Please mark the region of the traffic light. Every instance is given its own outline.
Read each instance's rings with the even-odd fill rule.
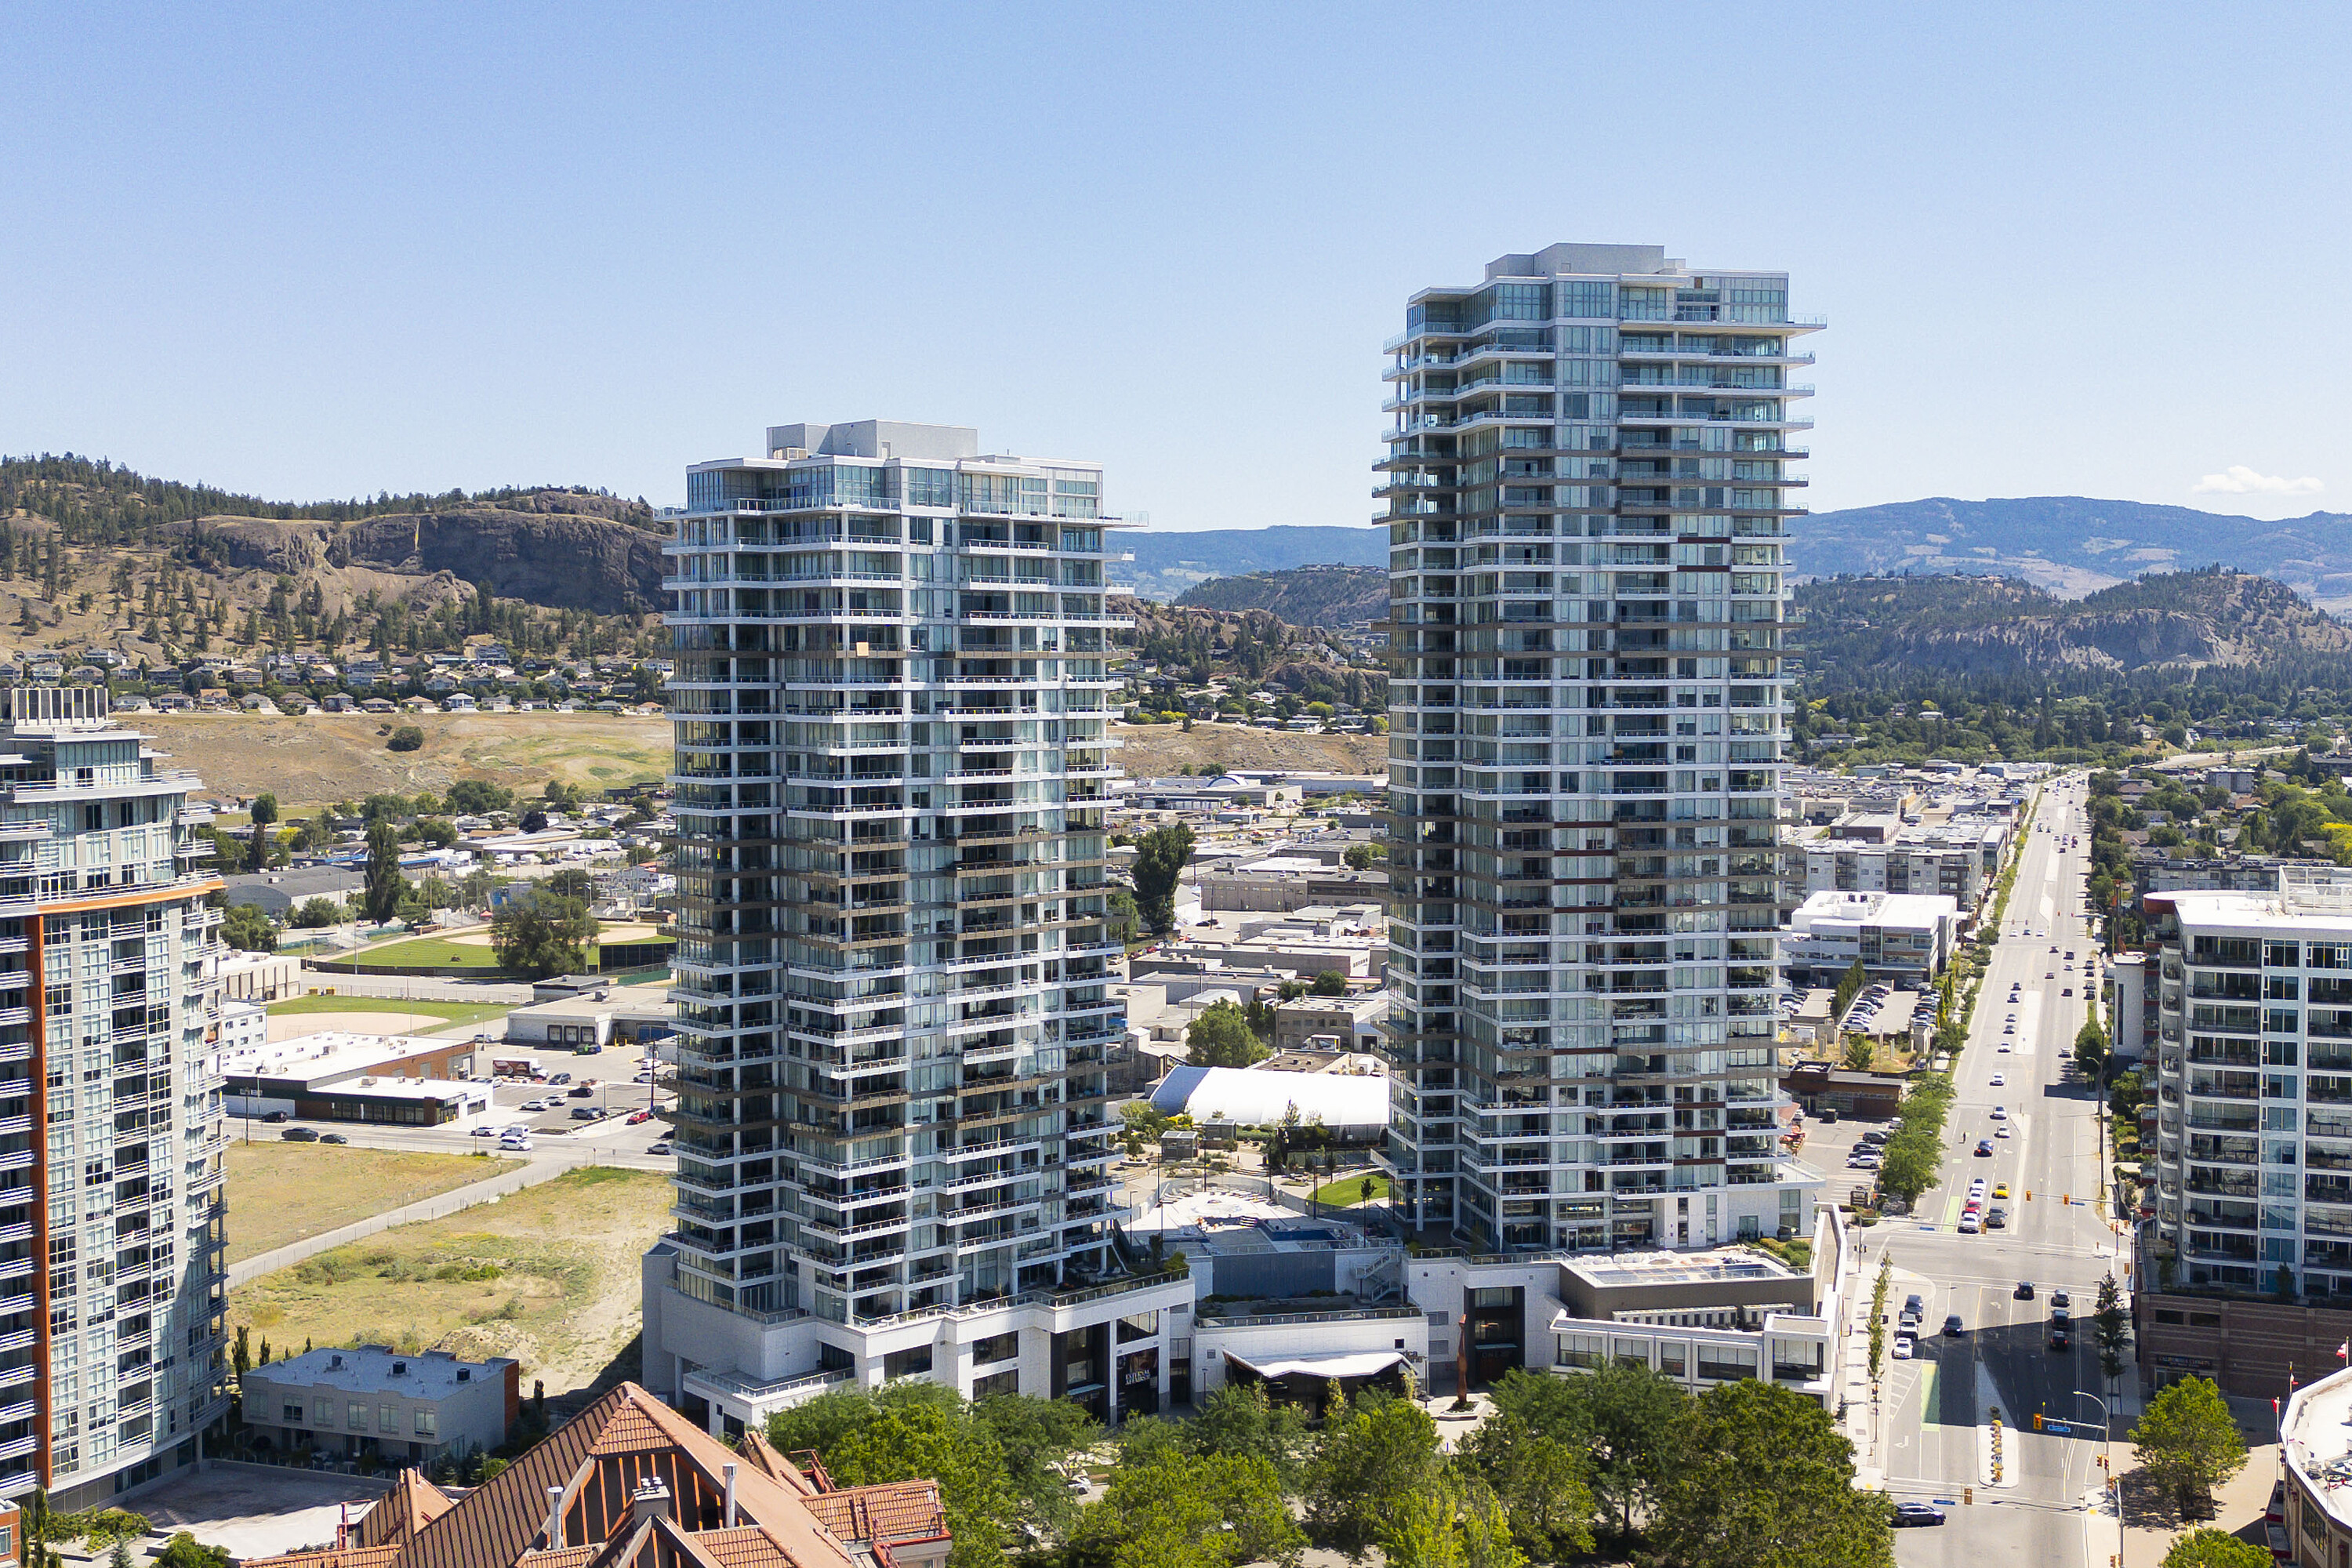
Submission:
[[[2043,1429],[2043,1415],[2037,1412],[2033,1417],[2033,1427],[2037,1432]]]
[[[1973,1487],[1964,1488],[1963,1501],[1964,1505],[1973,1505]]]

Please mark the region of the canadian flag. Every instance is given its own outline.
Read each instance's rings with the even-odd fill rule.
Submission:
[[[2336,1351],[2336,1355],[2339,1361],[2352,1361],[2352,1338],[2339,1344]]]

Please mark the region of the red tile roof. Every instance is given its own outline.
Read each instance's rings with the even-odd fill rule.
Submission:
[[[790,1479],[774,1472],[773,1449],[740,1456],[637,1385],[623,1383],[526,1452],[501,1474],[422,1524],[397,1544],[257,1560],[246,1568],[513,1568],[528,1555],[532,1568],[588,1568],[608,1563],[635,1568],[859,1568],[857,1557],[814,1510],[823,1500],[787,1462]],[[900,1484],[875,1490],[891,1495],[852,1503],[850,1518],[866,1527],[901,1528],[922,1514],[921,1505]],[[656,1479],[669,1492],[667,1528],[651,1528],[635,1510],[635,1491]],[[544,1550],[551,1488],[560,1491],[562,1551]],[[725,1528],[725,1466],[736,1466],[736,1529]]]
[[[836,1536],[847,1542],[891,1545],[944,1539],[948,1533],[937,1482],[929,1480],[911,1480],[839,1489],[810,1498],[806,1506]]]
[[[390,1493],[375,1504],[352,1530],[351,1539],[353,1545],[371,1546],[404,1543],[454,1506],[450,1499],[416,1469],[402,1470]]]

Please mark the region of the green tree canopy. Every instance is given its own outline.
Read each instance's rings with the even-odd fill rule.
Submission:
[[[249,952],[275,952],[278,942],[278,932],[266,912],[257,904],[247,903],[233,906],[226,911],[221,930],[223,941],[232,947]]]
[[[1348,977],[1344,972],[1338,970],[1325,970],[1317,974],[1309,988],[1311,994],[1320,996],[1344,996],[1348,989]]]
[[[1100,1500],[1087,1507],[1073,1534],[1070,1562],[1104,1568],[1230,1568],[1244,1563],[1298,1563],[1307,1542],[1285,1501],[1280,1477],[1269,1461],[1254,1456],[1192,1453],[1172,1431],[1162,1431],[1121,1448],[1121,1460]]]
[[[1464,1443],[1461,1462],[1493,1491],[1506,1508],[1514,1539],[1540,1559],[1555,1560],[1591,1550],[1595,1511],[1581,1389],[1567,1399],[1552,1399],[1539,1384],[1570,1394],[1571,1380],[1513,1371],[1493,1391],[1497,1411]]]
[[[446,794],[446,804],[451,812],[460,815],[478,816],[509,809],[514,802],[513,792],[507,787],[487,780],[463,779],[451,784]]]
[[[1166,935],[1174,926],[1174,895],[1183,866],[1188,862],[1195,839],[1191,826],[1181,823],[1160,826],[1144,833],[1137,841],[1137,853],[1132,867],[1139,911],[1156,934]]]
[[[1435,1484],[1441,1465],[1435,1423],[1416,1402],[1366,1393],[1350,1407],[1334,1401],[1326,1416],[1326,1426],[1307,1470],[1304,1491],[1307,1526],[1318,1542],[1355,1554],[1383,1539],[1391,1520],[1410,1496]]]
[[[1712,1386],[1692,1403],[1675,1460],[1666,1474],[1649,1528],[1651,1539],[1677,1568],[1893,1568],[1889,1511],[1883,1495],[1855,1489],[1852,1447],[1816,1402],[1791,1390],[1753,1378]]]
[[[1843,1019],[1849,1005],[1867,984],[1867,977],[1858,956],[1841,979],[1834,993],[1831,1015],[1833,1021]]]
[[[2269,1550],[2210,1527],[2200,1527],[2175,1541],[2162,1561],[2160,1568],[2272,1568],[2273,1559]]]
[[[562,897],[539,888],[502,902],[491,915],[491,945],[502,969],[536,980],[585,970],[589,949],[597,935],[598,924],[581,900]]]
[[[1196,1451],[1204,1454],[1265,1459],[1287,1484],[1297,1479],[1306,1436],[1306,1414],[1295,1405],[1270,1400],[1262,1384],[1244,1386],[1229,1383],[1198,1401],[1198,1416],[1182,1429]]]
[[[408,724],[396,727],[391,732],[386,742],[387,749],[399,752],[414,752],[421,749],[425,739],[423,731],[418,726]]]
[[[1232,1000],[1221,1000],[1204,1010],[1187,1026],[1186,1038],[1190,1066],[1244,1068],[1272,1054],[1251,1028],[1245,1012]]]
[[[314,929],[331,926],[341,922],[347,916],[344,908],[338,900],[323,897],[314,897],[305,900],[293,910],[289,922],[297,928]]]
[[[1101,1428],[1082,1406],[1067,1399],[1053,1400],[1016,1394],[993,1394],[976,1401],[971,1407],[972,1418],[994,1439],[1004,1459],[1007,1487],[1020,1499],[1027,1518],[1058,1533],[1066,1530],[1076,1510],[1066,1481],[1064,1468],[1074,1456],[1101,1438]]]
[[[2128,1434],[2138,1459],[2155,1481],[2187,1504],[2202,1503],[2212,1489],[2236,1474],[2248,1461],[2245,1440],[2215,1383],[2190,1376],[2169,1384],[2156,1394]]]
[[[948,1561],[951,1568],[1003,1568],[1010,1522],[1018,1517],[1018,1500],[1010,1484],[1003,1450],[990,1431],[973,1417],[952,1390],[943,1385],[912,1381],[891,1384],[871,1393],[857,1389],[835,1391],[769,1418],[769,1440],[787,1452],[814,1447],[838,1485],[852,1486],[916,1479],[937,1479],[954,1542]]]
[[[369,921],[381,925],[394,918],[406,888],[399,868],[399,847],[395,830],[388,820],[378,818],[371,821],[367,833],[367,854],[362,910]]]

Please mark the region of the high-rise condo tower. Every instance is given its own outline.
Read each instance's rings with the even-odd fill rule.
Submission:
[[[1690,268],[1656,247],[1562,244],[1491,262],[1481,283],[1414,293],[1387,374],[1394,416],[1378,490],[1391,532],[1391,1163],[1404,1217],[1485,1250],[1693,1247],[1809,1225],[1808,1176],[1780,1159],[1776,1036],[1777,795],[1784,740],[1783,577],[1797,448],[1795,338],[1819,325],[1790,317],[1785,273]]]

